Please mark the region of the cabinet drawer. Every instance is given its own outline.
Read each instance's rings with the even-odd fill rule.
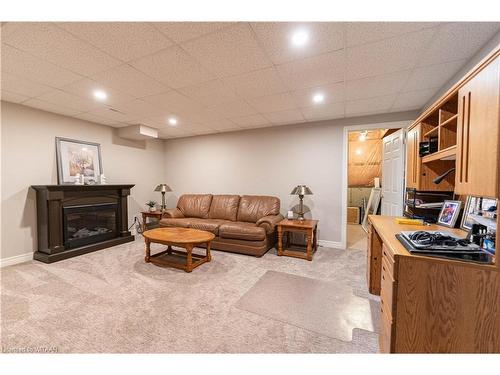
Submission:
[[[392,279],[395,280],[395,275],[394,271],[395,267],[394,266],[395,262],[391,251],[384,244],[382,247],[382,260],[385,260],[385,265],[383,261],[382,264],[383,269],[385,267],[386,271],[390,274]],[[382,269],[382,273],[384,272]]]
[[[393,337],[392,338],[393,325],[392,320],[383,313],[381,315],[380,325],[379,342],[380,353],[391,353],[391,345]]]
[[[382,262],[381,287],[381,294],[380,292],[381,300],[381,309],[383,314],[385,314],[392,319],[394,310],[393,301],[393,296],[396,285],[391,273],[388,271],[389,267],[385,257],[383,257]]]

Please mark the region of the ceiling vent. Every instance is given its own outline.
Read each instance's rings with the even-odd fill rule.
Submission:
[[[154,128],[139,124],[133,125],[118,129],[118,135],[122,138],[133,140],[142,140],[154,138],[158,138],[158,130]]]

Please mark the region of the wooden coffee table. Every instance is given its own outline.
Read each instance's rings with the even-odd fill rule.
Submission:
[[[200,265],[211,260],[210,248],[211,242],[215,237],[214,233],[188,228],[157,228],[143,232],[146,247],[145,262],[149,262],[161,266],[169,266],[189,272]],[[167,249],[158,253],[151,255],[150,243],[155,243],[167,245]],[[206,244],[206,255],[193,254],[193,248],[197,245],[201,245]],[[185,248],[186,252],[172,249],[172,246]]]

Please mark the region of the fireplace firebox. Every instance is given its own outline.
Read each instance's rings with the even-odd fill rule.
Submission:
[[[38,249],[34,255],[34,259],[47,263],[53,262],[135,240],[128,230],[127,198],[133,185],[45,185],[43,186],[31,186],[36,190],[37,200],[37,225]]]

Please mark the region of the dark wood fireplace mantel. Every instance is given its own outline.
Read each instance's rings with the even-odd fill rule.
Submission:
[[[44,262],[49,263],[132,241],[135,239],[128,230],[128,207],[127,200],[131,188],[136,185],[110,185],[33,185],[32,188],[36,191],[37,203],[37,217],[38,249],[34,254],[34,259]],[[70,242],[65,228],[66,222],[66,212],[74,211],[74,208],[98,207],[104,205],[112,207],[113,228],[101,241],[76,247]]]

